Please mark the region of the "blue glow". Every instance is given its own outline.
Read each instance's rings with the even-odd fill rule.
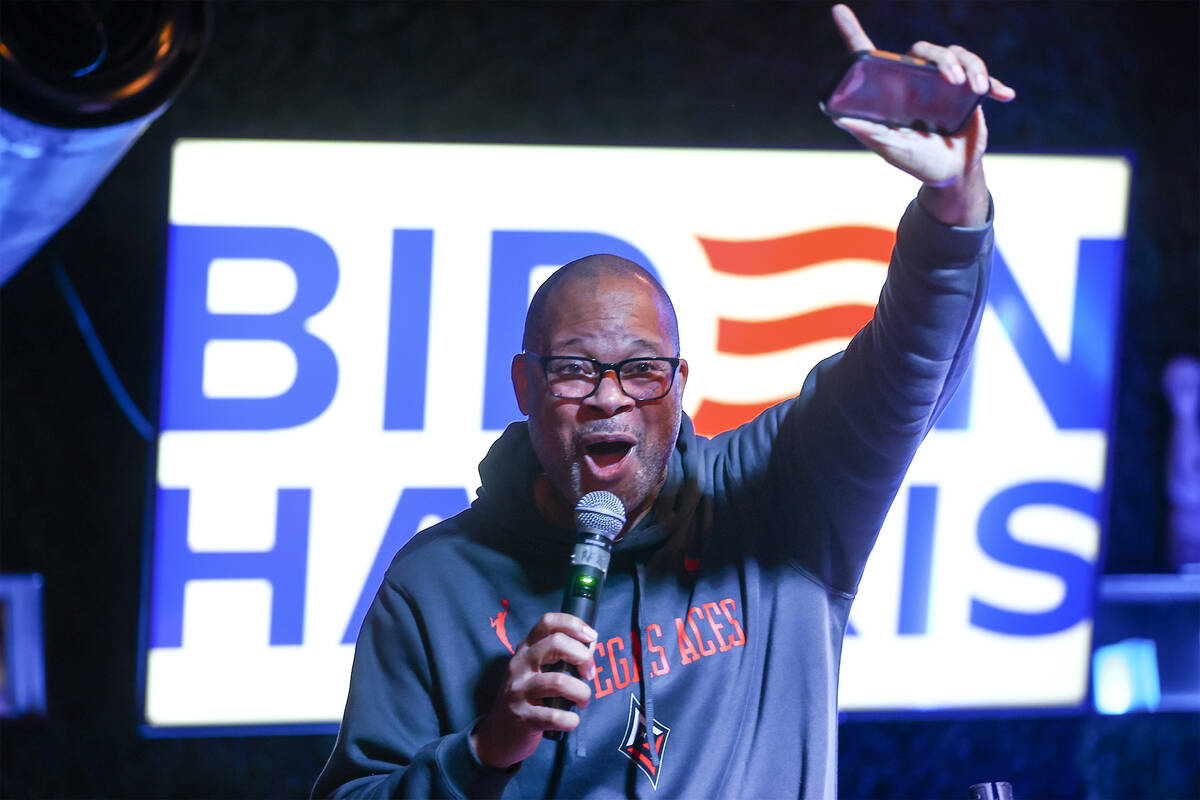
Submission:
[[[1093,677],[1095,709],[1104,714],[1122,714],[1137,710],[1154,711],[1160,705],[1161,695],[1155,642],[1149,639],[1131,638],[1114,644],[1098,648],[1093,655]]]
[[[46,714],[45,654],[43,630],[42,596],[43,580],[40,574],[0,574],[0,615],[5,623],[0,629],[0,717],[19,717],[26,714]]]

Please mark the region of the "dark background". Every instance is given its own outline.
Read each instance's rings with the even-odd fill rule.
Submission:
[[[583,4],[217,3],[210,49],[191,85],[123,160],[80,215],[0,291],[0,555],[3,571],[44,574],[48,718],[0,725],[0,796],[256,797],[305,795],[331,746],[333,737],[311,736],[146,740],[137,734],[137,646],[144,523],[151,453],[109,396],[58,291],[49,266],[58,259],[74,281],[117,370],[138,406],[155,419],[170,144],[180,136],[765,147],[850,148],[854,142],[820,116],[815,103],[844,50],[823,3]],[[1012,105],[987,104],[993,152],[1121,152],[1134,161],[1119,354],[1106,572],[1148,572],[1165,570],[1164,443],[1170,420],[1159,386],[1161,367],[1173,353],[1200,351],[1200,277],[1198,267],[1200,3],[871,3],[853,5],[878,47],[903,51],[916,39],[967,45],[985,56],[995,73],[1019,91]],[[1195,714],[1111,716],[1080,714],[847,721],[841,727],[840,787],[846,797],[965,797],[968,785],[982,780],[1011,779],[1019,797],[1195,797],[1200,795],[1200,722]]]

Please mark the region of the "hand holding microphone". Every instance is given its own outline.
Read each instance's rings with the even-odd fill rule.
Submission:
[[[577,539],[571,562],[571,571],[564,593],[562,612],[579,618],[589,627],[595,624],[596,610],[610,561],[613,541],[625,525],[625,511],[622,503],[612,492],[594,491],[582,497],[575,509]],[[548,706],[569,711],[573,705],[569,699],[552,697],[547,702]],[[553,672],[565,671],[578,678],[578,672],[565,662],[558,662],[548,669]],[[561,738],[562,730],[545,730],[545,737],[556,740]]]
[[[531,756],[545,735],[552,739],[579,726],[579,717],[571,707],[586,708],[591,698],[591,687],[584,681],[593,679],[595,670],[591,652],[598,634],[591,628],[608,566],[613,541],[625,525],[624,507],[611,492],[601,491],[586,494],[575,508],[577,538],[561,612],[545,613],[518,647],[510,661],[504,683],[490,712],[480,720],[471,736],[471,745],[482,763],[502,770]]]

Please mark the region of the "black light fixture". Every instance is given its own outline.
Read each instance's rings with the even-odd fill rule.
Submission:
[[[80,209],[119,159],[174,98],[195,69],[206,44],[211,24],[210,8],[205,0],[116,2],[2,0],[0,4],[0,286]]]

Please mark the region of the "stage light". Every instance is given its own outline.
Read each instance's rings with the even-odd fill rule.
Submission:
[[[39,574],[15,575],[0,575],[0,718],[45,714],[46,708],[45,663],[43,632],[42,595],[43,579]]]
[[[207,2],[13,2],[0,2],[0,83],[4,88],[0,103],[0,286],[84,205],[101,181],[155,118],[164,110],[194,70],[207,39],[210,16]]]
[[[1161,701],[1156,645],[1152,639],[1130,638],[1114,644],[1098,648],[1093,655],[1093,678],[1095,709],[1104,714],[1121,714],[1139,710],[1153,711],[1157,709]]]

